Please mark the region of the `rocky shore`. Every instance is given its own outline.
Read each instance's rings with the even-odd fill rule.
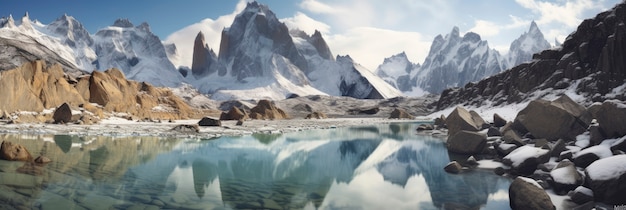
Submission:
[[[507,121],[495,114],[492,119],[485,120],[476,112],[457,107],[448,115],[435,119],[435,128],[448,130],[447,146],[449,151],[463,156],[448,165],[446,171],[457,173],[475,166],[475,160],[492,159],[503,163],[506,167],[495,168],[494,172],[514,179],[509,191],[511,209],[587,209],[626,204],[626,200],[623,196],[626,192],[626,123],[626,103],[616,100],[610,100],[587,107],[578,104],[564,94],[554,101],[534,100],[518,113],[513,121]],[[546,191],[566,198],[561,203],[552,201]]]

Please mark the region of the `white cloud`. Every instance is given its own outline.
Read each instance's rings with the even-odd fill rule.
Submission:
[[[588,10],[595,10],[603,8],[602,0],[598,1],[586,0],[562,1],[552,2],[537,0],[515,0],[519,5],[530,10],[535,13],[541,16],[536,22],[539,24],[559,23],[564,24],[569,27],[576,27],[581,21],[582,13]]]
[[[384,58],[405,51],[410,60],[421,63],[426,56],[428,50],[430,46],[430,41],[422,41],[422,36],[416,32],[406,32],[367,27],[356,27],[346,31],[346,33],[330,35],[326,39],[332,51],[336,55],[344,55],[349,54],[354,60],[372,71],[376,69],[378,65],[382,64]]]
[[[221,39],[221,33],[224,28],[230,26],[237,14],[238,14],[244,10],[246,5],[247,0],[239,0],[234,11],[230,14],[224,15],[219,17],[215,20],[208,18],[194,24],[185,27],[173,33],[166,38],[164,42],[167,43],[175,43],[180,57],[180,61],[171,61],[177,66],[191,66],[193,54],[193,46],[195,38],[200,30],[204,33],[207,44],[217,53],[219,50],[219,46]]]
[[[285,18],[280,20],[286,24],[288,28],[293,29],[299,29],[309,34],[313,34],[315,30],[319,31],[323,34],[328,34],[330,31],[330,26],[324,23],[318,21],[311,18],[305,14],[300,12],[297,12],[293,17]]]
[[[470,29],[469,30],[469,31],[474,32],[480,35],[485,37],[498,35],[500,32],[500,26],[493,22],[484,20],[475,20],[474,27]]]

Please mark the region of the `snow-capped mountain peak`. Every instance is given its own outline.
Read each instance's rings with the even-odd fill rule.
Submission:
[[[507,57],[508,66],[512,67],[531,60],[533,54],[549,48],[551,47],[550,43],[544,38],[543,34],[537,26],[536,22],[532,21],[528,31],[523,34],[517,39],[512,42],[509,49],[509,53]]]
[[[376,70],[376,74],[388,83],[393,86],[397,88],[401,91],[406,92],[411,90],[414,82],[412,82],[410,76],[413,71],[418,71],[421,65],[410,62],[405,52],[401,52],[388,58],[385,58],[383,64],[379,65]]]

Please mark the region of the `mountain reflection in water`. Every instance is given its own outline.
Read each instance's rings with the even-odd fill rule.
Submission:
[[[495,175],[491,172],[478,170],[458,175],[444,173],[443,167],[451,160],[442,139],[414,134],[416,125],[406,123],[375,126],[314,130],[283,134],[260,134],[238,137],[224,137],[209,141],[191,141],[137,137],[128,138],[63,136],[45,137],[4,136],[3,138],[26,146],[34,156],[43,154],[55,161],[43,167],[43,175],[31,175],[15,172],[21,163],[0,161],[0,201],[11,205],[41,208],[52,207],[93,208],[93,201],[101,208],[129,208],[135,206],[166,208],[209,209],[217,208],[314,209],[501,209],[508,209],[508,188],[510,180]],[[26,184],[11,184],[16,180]]]

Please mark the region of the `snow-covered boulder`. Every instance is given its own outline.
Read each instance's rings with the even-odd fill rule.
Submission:
[[[614,138],[621,137],[626,135],[626,104],[622,102],[615,100],[610,100],[603,103],[599,109],[596,114],[597,119],[601,129],[607,138]]]
[[[626,204],[626,185],[626,155],[616,155],[611,157],[605,158],[594,162],[585,169],[586,177],[585,185],[587,185],[593,192],[594,200],[597,201],[612,205],[622,204]]]
[[[512,172],[522,175],[530,175],[536,170],[538,165],[547,162],[549,159],[549,151],[547,150],[526,145],[516,149],[503,158],[503,163],[512,167]]]
[[[456,107],[445,119],[448,129],[448,133],[449,137],[454,136],[458,132],[463,130],[468,131],[478,131],[482,127],[479,125],[475,125],[478,120],[474,120],[474,116],[470,112],[465,109],[461,107]]]
[[[568,195],[573,202],[577,204],[583,204],[588,202],[593,201],[593,191],[590,189],[583,186],[578,186],[577,188],[572,191],[568,193]]]
[[[479,154],[483,151],[486,146],[487,138],[486,134],[476,132],[461,130],[463,131],[458,132],[451,137],[448,138],[447,145],[448,150],[454,153],[463,154],[467,154],[471,155],[475,154]]]
[[[553,181],[552,185],[556,193],[560,195],[565,195],[571,190],[575,189],[577,187],[582,184],[583,180],[582,176],[578,173],[575,166],[572,162],[568,160],[564,160],[557,164],[554,169],[550,171],[550,175]]]
[[[534,180],[529,178],[519,176],[512,183],[509,188],[509,193],[510,207],[513,209],[542,209],[546,210],[551,209],[555,209],[555,207],[552,203],[551,199],[541,186]]]
[[[610,145],[604,144],[600,144],[602,145],[598,145],[587,148],[577,153],[573,156],[574,164],[579,167],[586,167],[593,163],[593,162],[603,158],[609,157],[613,155],[610,149]]]
[[[584,107],[578,104],[566,95],[564,95],[553,101],[548,101],[540,99],[531,101],[526,108],[519,112],[515,119],[515,124],[523,125],[535,138],[545,138],[552,141],[561,138],[568,140],[575,140],[576,136],[586,131],[591,121],[591,116]]]

